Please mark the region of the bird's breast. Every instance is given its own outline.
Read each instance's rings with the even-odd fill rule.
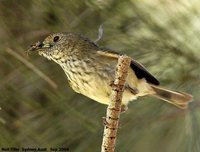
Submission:
[[[61,65],[68,79],[70,85],[75,91],[95,100],[104,102],[105,100],[107,101],[110,95],[111,88],[110,85],[111,82],[114,78],[114,70],[116,70],[105,63],[104,65],[100,63],[86,60],[78,60],[72,59],[74,60],[69,60],[65,63]]]

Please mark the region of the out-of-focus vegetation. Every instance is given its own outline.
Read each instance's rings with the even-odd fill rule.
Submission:
[[[167,103],[151,98],[142,98],[130,104],[128,112],[121,115],[121,127],[119,131],[116,151],[131,152],[200,152],[200,146],[200,66],[200,1],[196,0],[179,0],[175,1],[171,0],[128,0],[124,1],[116,0],[88,0],[84,1],[76,0],[0,0],[0,108],[0,147],[14,146],[19,147],[27,146],[32,147],[68,147],[70,151],[77,152],[89,152],[100,151],[103,130],[102,117],[105,116],[106,106],[95,102],[81,95],[74,93],[67,83],[67,79],[61,68],[56,64],[41,57],[36,54],[32,54],[27,57],[25,52],[30,44],[39,40],[49,33],[68,31],[79,33],[85,35],[93,40],[97,39],[99,25],[104,23],[104,34],[103,39],[98,44],[103,47],[108,47],[129,55],[141,62],[160,80],[162,85],[168,88],[183,91],[190,93],[194,96],[194,101],[190,105],[188,110],[181,110]],[[41,71],[57,84],[57,89],[51,85],[42,77],[35,72],[37,69]],[[18,58],[16,55],[20,56],[23,61]],[[15,54],[10,54],[11,49]],[[29,66],[33,64],[35,67]]]

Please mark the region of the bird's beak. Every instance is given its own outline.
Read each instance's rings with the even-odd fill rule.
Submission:
[[[32,52],[33,51],[41,51],[47,49],[51,47],[51,44],[40,42],[39,41],[35,43],[36,44],[31,45],[27,52],[31,52],[30,51]]]
[[[51,46],[51,44],[45,44],[43,43],[41,44],[43,49],[48,48],[52,47]]]

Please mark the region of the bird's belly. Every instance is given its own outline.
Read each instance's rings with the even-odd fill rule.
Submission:
[[[100,103],[108,105],[111,100],[110,92],[111,94],[111,87],[110,90],[104,92],[100,89],[101,90],[97,89],[92,91],[85,92],[82,92],[82,94]],[[137,96],[131,93],[129,92],[131,91],[125,90],[123,93],[122,104],[127,105],[129,101],[134,100],[138,99],[137,98]]]
[[[110,96],[111,88],[109,84],[112,82],[104,81],[101,79],[95,78],[97,79],[93,79],[86,83],[82,83],[83,88],[82,88],[79,90],[81,94],[82,94],[100,103],[104,104],[108,104],[110,100]]]
[[[97,74],[99,73],[97,72],[93,72],[89,75],[83,73],[79,74],[70,73],[66,73],[67,76],[73,90],[90,98],[100,103],[105,104],[109,104],[109,103],[111,100],[110,93],[111,95],[111,83],[114,79],[114,72],[113,72],[108,75]],[[146,81],[139,81],[132,70],[130,70],[128,74],[127,81],[128,86],[138,89],[139,93],[139,94],[134,95],[136,94],[131,93],[129,89],[125,88],[122,99],[122,104],[126,105],[130,102],[129,101],[137,99],[138,96],[142,96],[146,94],[144,87],[145,85],[146,87]],[[144,86],[143,84],[144,82]]]
[[[75,91],[84,95],[100,103],[108,105],[111,100],[111,89],[112,89],[110,85],[111,84],[111,80],[109,81],[104,81],[100,78],[101,79],[96,79],[90,80],[90,81],[86,83],[86,82],[80,84],[82,87],[78,89],[75,89],[73,88]],[[123,93],[122,102],[122,104],[127,105],[129,101],[138,99],[137,98],[137,96],[131,93],[129,90],[125,89]]]

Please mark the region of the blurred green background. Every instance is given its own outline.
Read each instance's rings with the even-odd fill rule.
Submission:
[[[31,44],[44,38],[48,33],[69,31],[82,34],[93,40],[97,38],[99,25],[104,23],[104,34],[103,38],[99,43],[100,46],[107,47],[122,53],[129,55],[143,64],[160,80],[162,86],[171,89],[188,92],[194,96],[194,100],[189,106],[188,110],[181,110],[169,104],[153,98],[149,98],[145,97],[131,103],[127,112],[121,115],[121,119],[116,148],[117,152],[200,152],[200,146],[200,66],[200,0],[194,0],[109,0],[105,1],[101,0],[30,0],[0,0],[0,117],[0,148],[12,146],[17,147],[66,147],[73,152],[89,152],[100,151],[103,131],[102,117],[106,114],[106,106],[95,102],[81,95],[75,93],[68,85],[66,76],[60,67],[54,63],[36,54],[30,54],[28,57],[25,52]]]

